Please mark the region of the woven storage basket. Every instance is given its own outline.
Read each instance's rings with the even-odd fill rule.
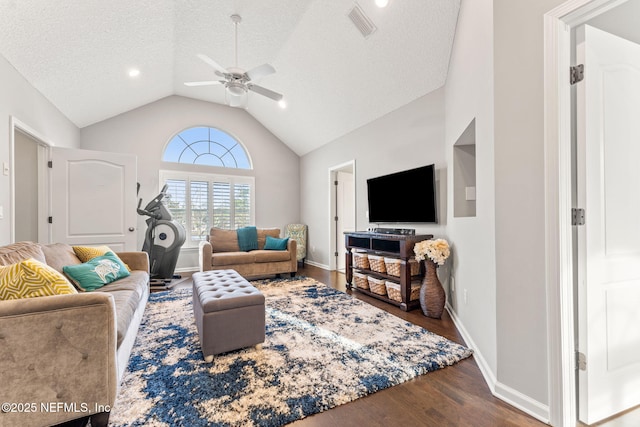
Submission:
[[[354,282],[356,286],[357,287],[363,289],[369,289],[369,287],[368,276],[364,274],[358,272],[354,272],[353,275]]]
[[[397,258],[384,257],[384,261],[385,265],[387,274],[399,277],[400,275],[401,260]],[[420,270],[420,264],[414,259],[410,259],[408,263],[411,270],[411,276],[415,276],[419,274]]]
[[[367,253],[359,252],[355,252],[352,254],[353,258],[354,267],[360,269],[370,269],[370,266]]]
[[[368,276],[368,280],[370,291],[377,294],[382,295],[386,295],[387,291],[384,279],[381,279],[370,276]]]
[[[386,273],[386,267],[384,261],[384,257],[376,255],[368,255],[368,258],[370,266],[370,270],[380,273]]]
[[[396,301],[401,302],[401,284],[391,281],[386,281],[385,284],[387,293],[389,298]],[[411,288],[410,301],[419,299],[420,290],[421,284],[417,282],[411,284]]]

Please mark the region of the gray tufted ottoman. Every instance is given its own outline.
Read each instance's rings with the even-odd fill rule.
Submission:
[[[214,355],[262,343],[265,339],[265,299],[263,294],[234,270],[212,270],[193,274],[193,308],[203,354],[205,361],[211,362]]]

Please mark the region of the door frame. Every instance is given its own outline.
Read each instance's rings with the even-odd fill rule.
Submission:
[[[329,210],[328,215],[329,225],[328,223],[329,237],[328,245],[329,251],[329,270],[333,271],[337,269],[337,258],[333,254],[338,246],[336,225],[334,220],[336,209],[336,186],[334,185],[335,175],[338,171],[348,171],[353,174],[354,186],[354,199],[353,203],[354,207],[354,225],[357,230],[357,204],[356,173],[356,164],[355,159],[343,163],[333,166],[328,169],[329,198]]]
[[[46,149],[46,155],[44,160],[48,160],[50,155],[50,148],[54,146],[54,143],[34,129],[14,116],[10,116],[9,137],[9,158],[10,166],[9,183],[10,193],[9,198],[11,207],[9,212],[10,218],[10,242],[14,242],[15,238],[16,213],[15,210],[15,135],[16,131],[22,132],[35,140],[36,143]],[[48,171],[44,161],[38,162],[38,232],[39,242],[44,243],[50,243],[50,227],[46,219],[50,210],[50,185]]]
[[[571,223],[572,193],[572,120],[571,87],[569,83],[569,70],[572,56],[571,29],[606,11],[623,3],[628,0],[569,0],[544,15],[544,98],[545,198],[545,232],[548,353],[549,367],[548,371],[550,424],[559,427],[574,427],[577,423],[577,386],[575,370],[575,335],[574,270],[573,229]]]

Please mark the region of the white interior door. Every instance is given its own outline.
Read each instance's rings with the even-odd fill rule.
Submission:
[[[336,227],[338,232],[338,244],[344,246],[344,232],[349,231],[355,231],[355,189],[353,173],[342,171],[336,172],[336,179],[338,183],[336,189],[336,211],[337,223]],[[346,261],[342,251],[338,251],[337,264],[337,270],[344,271]]]
[[[52,241],[67,243],[73,245],[107,245],[116,251],[137,251],[137,239],[135,231],[137,216],[136,184],[137,174],[136,157],[132,155],[63,148],[52,148],[52,165],[51,172],[52,194],[51,200],[52,212]]]
[[[585,225],[578,227],[578,350],[586,356],[586,370],[578,370],[579,419],[589,425],[640,403],[640,46],[592,27],[584,26],[577,30],[576,42],[578,63],[584,64],[585,79],[577,85],[577,206],[585,208]]]

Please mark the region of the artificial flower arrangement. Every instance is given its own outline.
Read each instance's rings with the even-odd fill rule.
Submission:
[[[443,265],[445,261],[450,255],[450,250],[448,242],[443,239],[430,239],[421,241],[415,244],[414,248],[415,258],[418,262],[427,258],[439,265]]]

